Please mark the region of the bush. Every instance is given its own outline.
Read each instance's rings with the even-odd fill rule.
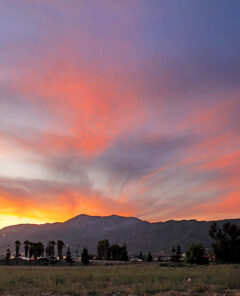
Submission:
[[[198,244],[192,243],[190,247],[188,249],[186,253],[186,262],[192,264],[197,264],[201,265],[210,263],[208,258],[205,254],[205,250],[202,244]]]

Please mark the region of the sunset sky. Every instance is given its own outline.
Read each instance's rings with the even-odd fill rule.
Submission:
[[[207,219],[240,218],[240,2],[233,0],[144,0],[82,0],[0,0],[0,227],[20,223],[42,223],[66,220],[79,214],[135,216],[148,221],[163,221],[171,219]]]

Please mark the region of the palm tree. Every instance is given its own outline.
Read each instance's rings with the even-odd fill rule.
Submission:
[[[29,242],[29,258],[33,258],[32,257],[34,253],[34,243],[33,242]]]
[[[54,247],[56,243],[55,241],[50,241],[51,243],[51,256],[54,257],[55,253],[55,248]]]
[[[19,240],[17,240],[16,242],[15,240],[15,245],[16,255],[17,259],[19,256],[19,252],[21,244]]]
[[[51,253],[51,245],[50,247],[49,242],[45,250],[46,256],[46,257],[50,257]]]
[[[58,240],[57,242],[58,254],[59,259],[62,259],[63,257],[62,253],[63,249],[64,243],[62,240]]]
[[[25,256],[26,257],[28,257],[28,254],[30,246],[30,242],[27,240],[25,241],[24,242]]]
[[[55,251],[54,247],[56,243],[54,242],[56,241],[50,241],[49,240],[48,245],[46,249],[47,256],[48,256],[52,258],[54,257]]]
[[[44,244],[43,246],[42,242],[38,242],[37,245],[37,249],[38,257],[44,256]]]
[[[33,248],[33,254],[35,261],[35,265],[36,263],[36,262],[38,255],[38,243],[34,243],[32,244]]]

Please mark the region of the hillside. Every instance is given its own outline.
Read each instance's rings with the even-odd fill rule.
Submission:
[[[126,243],[128,248],[129,254],[136,254],[142,251],[145,253],[149,251],[156,254],[163,250],[170,250],[173,245],[181,244],[183,250],[192,242],[200,242],[206,247],[211,246],[211,241],[208,232],[211,222],[192,220],[188,220],[176,221],[172,220],[165,222],[152,223],[132,217],[123,217],[114,215],[105,217],[95,216],[80,215],[65,222],[39,225],[33,224],[25,224],[6,227],[0,230],[0,239],[1,253],[5,252],[5,246],[9,244],[12,251],[14,251],[14,242],[19,239],[22,243],[26,240],[33,241],[41,241],[46,244],[50,240],[62,240],[71,247],[72,251],[79,250],[86,246],[92,254],[96,253],[96,245],[99,239],[108,239],[111,244],[116,243],[121,244]],[[216,222],[220,225],[227,221],[229,221],[240,226],[240,219],[222,220]]]

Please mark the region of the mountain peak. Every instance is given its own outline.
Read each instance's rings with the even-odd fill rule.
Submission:
[[[80,214],[76,216],[64,222],[64,223],[85,221],[90,220],[88,221],[93,220],[91,221],[96,220],[94,221],[99,220],[120,220],[137,221],[141,221],[141,220],[135,217],[127,217],[114,214],[113,215],[105,216],[93,216],[84,214]]]

